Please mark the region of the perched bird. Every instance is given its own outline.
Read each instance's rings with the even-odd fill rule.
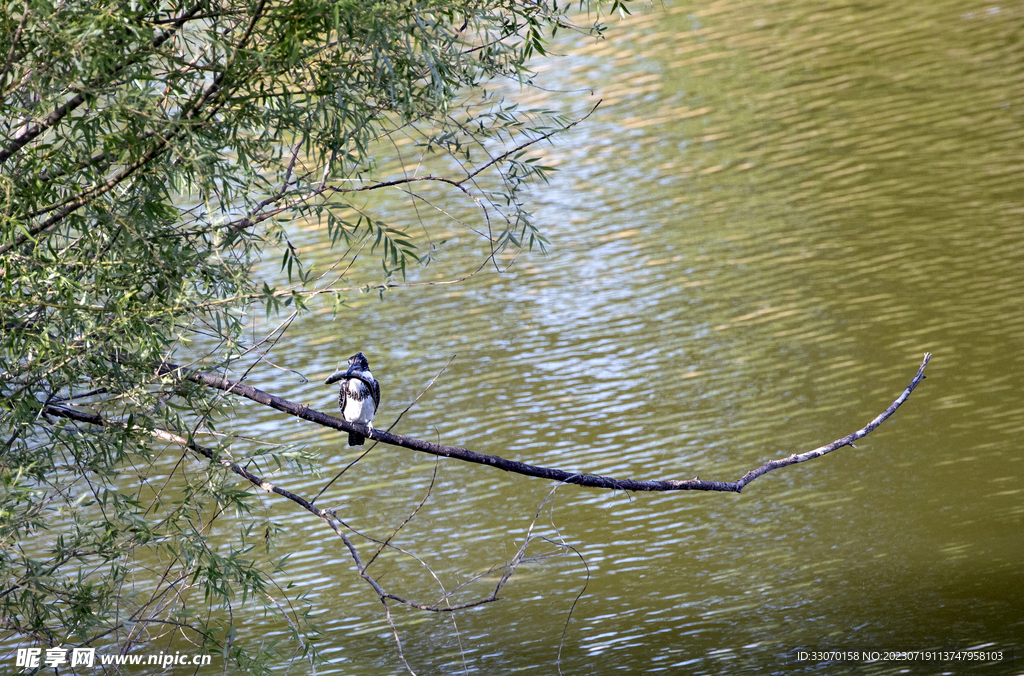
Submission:
[[[368,362],[364,355],[360,352],[350,358],[348,371],[336,373],[326,380],[326,385],[342,380],[339,395],[339,406],[346,421],[366,426],[373,430],[372,420],[380,402],[380,386],[370,371]],[[349,446],[360,446],[364,444],[365,436],[359,433],[349,432]]]

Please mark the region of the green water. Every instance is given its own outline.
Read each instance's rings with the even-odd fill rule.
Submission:
[[[458,357],[394,431],[536,464],[627,478],[733,480],[765,461],[825,444],[866,424],[904,390],[926,350],[935,354],[926,380],[895,417],[853,448],[760,477],[741,494],[622,494],[564,486],[547,505],[536,531],[577,551],[521,566],[499,602],[452,616],[394,609],[405,652],[416,673],[553,674],[564,629],[560,668],[567,674],[649,673],[1024,673],[1024,464],[1020,447],[1024,418],[1019,384],[1024,365],[1024,8],[957,2],[855,3],[729,1],[640,7],[598,43],[564,38],[557,48],[567,56],[543,70],[540,90],[511,91],[527,105],[584,113],[602,98],[598,112],[541,154],[560,171],[532,196],[537,223],[551,242],[549,255],[523,254],[505,275],[488,268],[463,283],[348,295],[349,309],[300,317],[270,358],[310,379],[261,366],[249,383],[332,412],[335,393],[321,383],[340,361],[361,349],[382,383],[383,406],[375,423],[385,428],[454,354]],[[478,466],[443,461],[429,501],[394,542],[422,558],[447,589],[512,557],[551,484]],[[266,497],[267,516],[286,530],[279,553],[294,552],[281,583],[307,593],[323,634],[316,642],[328,661],[319,674],[390,674],[404,671],[378,599],[356,575],[340,540],[292,504]],[[378,448],[320,498],[358,529],[384,538],[414,509],[430,483],[435,460],[403,449]],[[952,649],[988,645],[1016,649],[1015,663],[798,663],[795,649]],[[326,474],[355,458],[337,435],[267,409],[243,404],[237,430],[269,441],[302,442],[320,453]],[[408,281],[445,280],[476,269],[485,249],[480,239],[439,216],[421,213],[432,240],[451,239],[435,264]],[[438,581],[417,561],[390,553],[374,568],[391,590],[424,603],[438,598]],[[253,647],[289,632],[286,624],[243,626],[238,638]],[[272,480],[310,497],[325,480],[281,471]],[[326,265],[325,230],[298,232],[310,260]],[[407,199],[398,194],[374,205],[394,219],[415,218]],[[486,595],[493,573],[458,597],[464,601]],[[352,279],[372,282],[378,269],[369,261]],[[556,545],[537,542],[532,554],[558,553]],[[438,189],[436,197],[459,209],[457,198]]]

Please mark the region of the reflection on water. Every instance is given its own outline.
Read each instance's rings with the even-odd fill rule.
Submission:
[[[992,644],[1024,650],[1021,435],[1024,421],[1017,380],[1024,371],[1024,46],[1019,37],[1024,8],[959,2],[754,4],[730,1],[655,6],[617,23],[605,42],[563,42],[568,57],[543,72],[544,91],[523,91],[526,105],[567,108],[582,116],[601,97],[599,112],[542,155],[561,170],[535,197],[537,221],[551,241],[551,256],[522,255],[505,275],[486,269],[464,283],[352,296],[336,320],[328,309],[300,320],[272,356],[310,378],[308,385],[277,371],[252,383],[330,411],[335,394],[319,382],[347,355],[364,350],[383,386],[381,427],[394,418],[454,353],[459,356],[395,431],[544,465],[623,477],[733,479],[767,459],[813,448],[861,427],[903,390],[925,350],[935,353],[928,379],[901,412],[857,447],[759,479],[742,494],[623,495],[563,486],[538,526],[545,535],[572,545],[586,562],[572,554],[521,568],[498,604],[446,617],[396,610],[407,657],[420,673],[477,673],[551,673],[564,627],[563,672],[832,673],[832,666],[795,662],[789,652],[798,648],[953,648]],[[511,557],[550,485],[481,467],[442,461],[430,501],[396,543],[427,561],[447,589]],[[307,592],[325,633],[318,644],[332,663],[320,673],[396,673],[401,669],[379,602],[357,577],[335,537],[289,505],[268,501],[269,515],[289,532],[281,547],[294,553],[286,581]],[[389,447],[375,451],[321,498],[360,530],[386,537],[425,494],[434,460]],[[337,436],[253,405],[264,439],[318,447],[327,473],[355,457]],[[440,219],[430,222],[432,240],[451,239],[435,264],[409,281],[450,279],[478,265],[480,241]],[[401,592],[428,602],[438,597],[437,580],[413,559],[388,555],[378,571]],[[322,481],[284,474],[277,481],[310,495]],[[248,627],[251,640],[287,635],[288,626]],[[398,220],[413,214],[401,197],[378,206]],[[310,256],[321,258],[322,230],[303,233]],[[1013,667],[971,665],[971,673],[1020,673]],[[895,673],[906,666],[879,664],[866,673]],[[933,663],[912,673],[940,673]],[[586,583],[567,627],[566,615]],[[375,279],[370,266],[355,278]]]

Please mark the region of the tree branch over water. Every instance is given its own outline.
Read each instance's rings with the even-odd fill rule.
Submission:
[[[400,545],[431,490],[387,537],[366,536],[309,496],[270,484],[264,467],[314,468],[316,453],[217,429],[238,423],[229,404],[242,397],[341,432],[360,431],[378,442],[552,481],[549,497],[567,484],[614,490],[706,490],[735,492],[768,471],[821,456],[863,437],[894,413],[922,379],[927,358],[906,392],[868,426],[825,447],[767,463],[735,481],[638,481],[546,468],[356,425],[249,386],[249,371],[271,362],[270,353],[296,318],[332,302],[336,317],[346,311],[349,293],[457,284],[492,266],[500,274],[524,251],[543,249],[546,240],[530,209],[530,190],[556,170],[541,147],[590,117],[577,98],[527,97],[549,37],[566,30],[597,38],[605,15],[628,13],[623,0],[588,0],[573,4],[515,0],[397,0],[382,3],[189,0],[184,3],[59,2],[14,0],[0,15],[0,286],[0,569],[1,627],[40,647],[116,647],[123,656],[141,645],[164,646],[169,631],[242,669],[267,671],[293,660],[279,644],[316,656],[318,601],[304,602],[320,590],[298,585],[295,598],[270,594],[289,557],[270,560],[288,528],[272,519],[264,491],[286,498],[334,529],[349,552],[334,557],[347,569],[349,559],[380,600],[408,671],[391,611],[399,605],[444,613],[492,601],[520,563],[542,559],[526,552],[531,542],[549,542],[562,555],[578,551],[528,528],[518,553],[448,590],[444,571],[433,577],[443,595],[432,606],[406,601],[385,591],[405,556],[428,565]],[[295,633],[294,639],[246,646],[235,638],[279,610]],[[406,270],[444,257],[456,267],[406,280]],[[385,520],[396,496],[381,494],[369,514]],[[462,269],[463,257],[483,255],[476,269]],[[488,589],[467,605],[469,583]],[[325,496],[341,492],[338,482],[323,487]],[[284,321],[257,341],[275,316]]]
[[[149,432],[155,438],[175,444],[224,467],[263,491],[279,495],[293,502],[324,521],[343,542],[351,557],[361,578],[372,587],[386,607],[389,599],[416,609],[434,612],[452,612],[471,608],[498,600],[497,595],[510,578],[524,556],[525,550],[532,538],[527,537],[520,551],[510,564],[505,566],[505,572],[491,593],[483,598],[456,605],[423,604],[411,601],[385,590],[367,571],[385,548],[393,548],[408,554],[390,543],[394,535],[412,520],[430,495],[429,490],[412,513],[387,540],[381,541],[362,535],[380,546],[369,561],[364,563],[350,538],[341,530],[340,525],[348,526],[335,514],[334,510],[317,508],[311,502],[292,492],[278,486],[251,472],[244,467],[228,460],[215,450],[198,444],[175,432],[162,429],[154,429]],[[99,415],[80,411],[61,405],[46,405],[41,409],[44,414],[102,427],[125,427],[125,423],[106,419]],[[446,594],[442,601],[447,601],[450,594]],[[0,592],[0,598],[10,591]],[[531,525],[536,523],[539,513]]]
[[[932,354],[926,353],[917,372],[905,390],[880,414],[862,428],[828,444],[803,453],[772,461],[748,472],[736,481],[707,481],[697,477],[687,480],[642,480],[620,479],[597,475],[568,472],[564,470],[543,467],[472,451],[466,448],[437,444],[406,436],[363,427],[313,409],[307,405],[295,403],[246,384],[229,380],[217,374],[189,369],[173,364],[162,365],[157,374],[179,377],[252,400],[258,403],[323,426],[346,432],[357,432],[378,442],[435,455],[493,467],[514,473],[588,487],[615,490],[659,492],[685,490],[739,492],[753,480],[773,470],[811,460],[846,446],[853,446],[854,442],[866,436],[895,413],[925,377],[924,373]]]

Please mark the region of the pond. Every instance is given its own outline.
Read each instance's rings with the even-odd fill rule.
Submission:
[[[892,419],[854,447],[762,476],[741,493],[629,494],[563,486],[547,500],[553,484],[457,461],[441,461],[428,500],[394,541],[430,566],[400,554],[385,554],[376,571],[395,592],[422,602],[513,558],[543,503],[534,543],[498,602],[452,615],[394,609],[405,654],[416,673],[554,673],[579,674],[634,673],[833,673],[844,665],[797,659],[796,650],[1016,649],[1016,660],[985,665],[945,662],[857,664],[863,673],[1024,673],[1024,406],[1024,76],[1023,7],[963,2],[848,3],[796,1],[659,3],[612,22],[604,42],[566,36],[552,48],[565,57],[542,65],[537,88],[509,91],[524,106],[558,109],[581,118],[601,99],[599,110],[539,155],[560,171],[530,194],[535,220],[550,242],[548,254],[524,253],[503,274],[487,267],[461,283],[350,294],[336,317],[328,306],[297,320],[270,359],[309,378],[261,367],[248,383],[332,413],[337,392],[321,383],[349,354],[364,351],[384,391],[376,425],[385,428],[457,356],[393,431],[543,466],[624,478],[734,480],[765,461],[824,445],[865,425],[905,389],[926,351],[934,354],[926,380]],[[285,530],[277,554],[293,553],[280,582],[318,619],[324,674],[404,673],[382,608],[333,533],[291,504],[265,497],[266,517]],[[386,538],[424,499],[436,466],[432,456],[378,446],[319,500],[362,532]],[[300,443],[319,454],[325,478],[279,471],[274,482],[307,496],[357,456],[342,436],[257,406],[240,406],[241,429],[268,442]],[[442,218],[426,217],[432,239],[448,241],[431,267],[410,271],[409,282],[454,280],[481,263],[480,240]],[[297,234],[311,261],[327,262],[326,230],[309,227]],[[269,621],[239,634],[251,646],[286,635],[289,626]],[[466,589],[460,600],[484,597],[501,573],[493,571]],[[411,207],[398,193],[375,205],[398,218]],[[380,279],[369,255],[354,280]]]

